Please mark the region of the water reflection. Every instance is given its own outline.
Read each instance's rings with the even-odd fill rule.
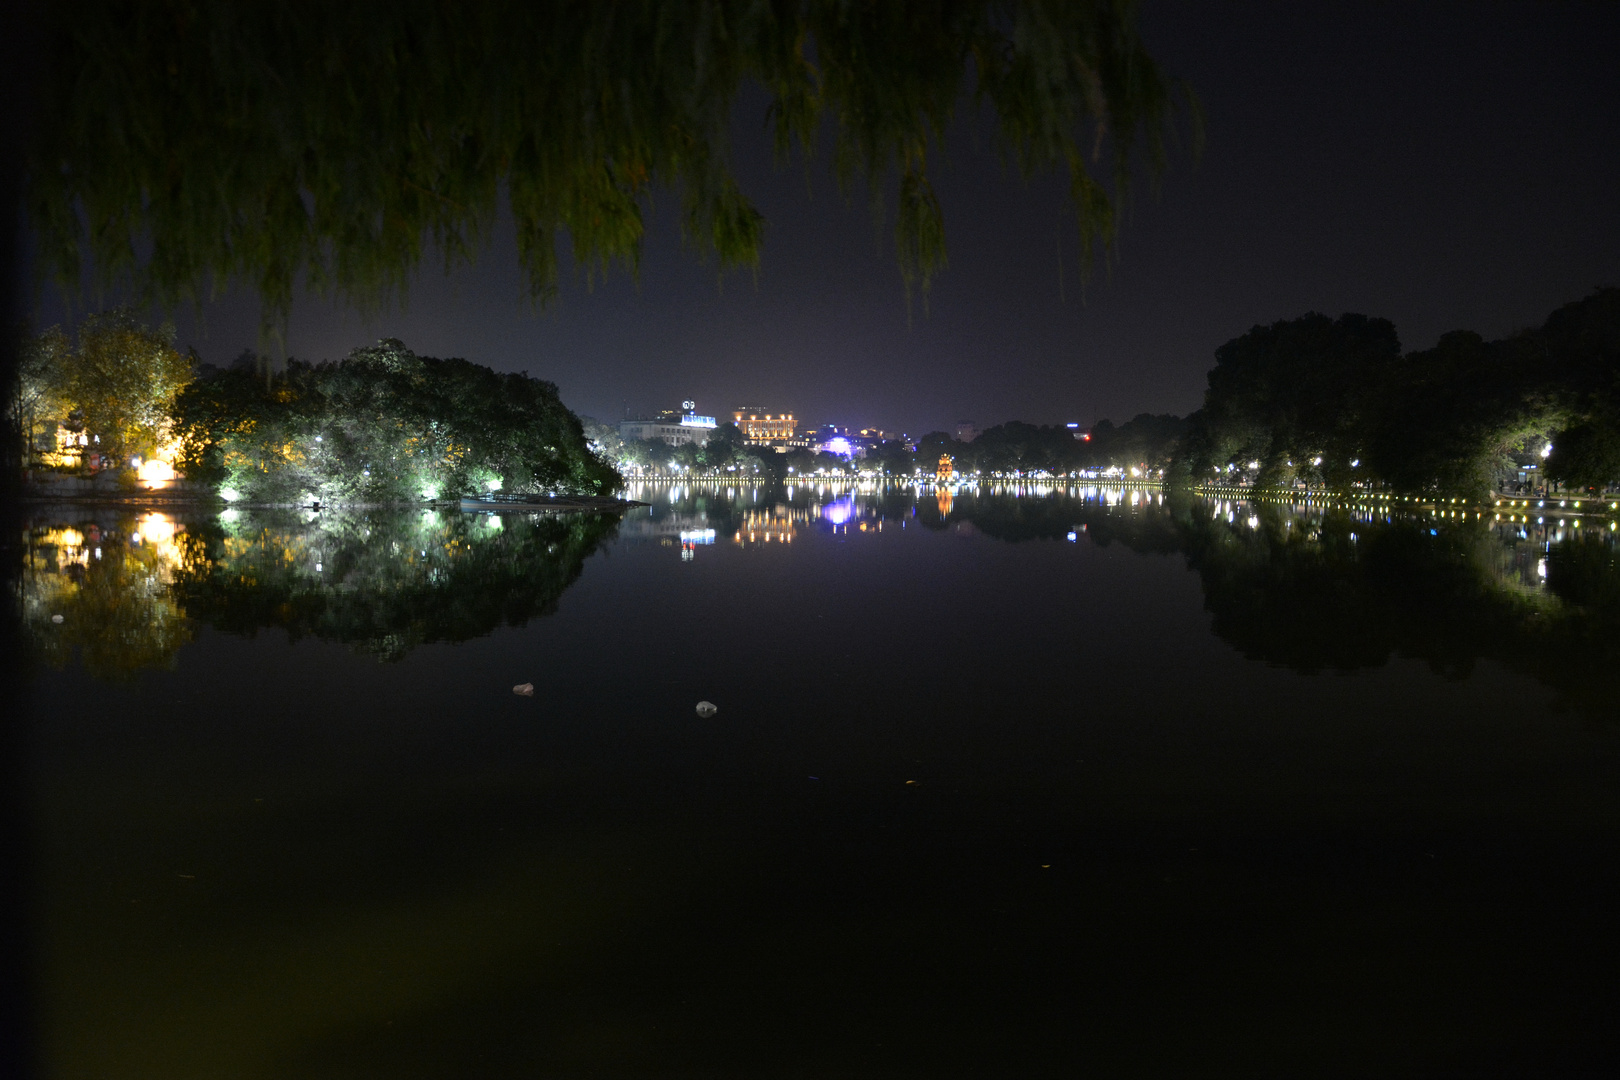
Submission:
[[[1383,665],[1393,656],[1421,658],[1446,677],[1465,677],[1482,658],[1535,675],[1574,704],[1608,710],[1609,696],[1595,676],[1620,661],[1620,584],[1613,523],[1605,517],[1524,518],[1451,507],[1399,510],[1387,503],[1173,498],[1149,489],[1086,485],[892,484],[822,481],[767,488],[713,485],[647,486],[630,494],[651,504],[624,517],[414,513],[335,515],[300,512],[206,515],[39,513],[29,530],[21,599],[25,621],[44,661],[60,666],[75,655],[97,676],[116,676],[171,663],[199,623],[245,635],[266,627],[351,644],[389,661],[426,642],[467,640],[547,613],[605,539],[678,547],[685,562],[709,547],[783,547],[811,535],[873,539],[915,528],[1008,542],[1063,541],[1180,557],[1199,576],[1213,632],[1251,659],[1306,672],[1349,671]]]
[[[19,580],[22,616],[41,660],[58,668],[77,654],[88,671],[100,677],[120,677],[145,668],[169,666],[180,647],[192,639],[193,631],[172,589],[176,579],[199,557],[195,537],[166,516],[156,514],[89,517],[74,514],[36,523],[26,537],[24,568]]]
[[[307,636],[353,645],[384,660],[397,660],[425,642],[466,640],[546,614],[578,575],[586,558],[617,529],[617,516],[414,512],[340,514],[297,511],[179,515],[56,508],[36,512],[26,534],[21,596],[25,626],[41,660],[60,667],[77,655],[88,672],[101,677],[122,677],[146,668],[170,666],[199,623],[241,635],[278,627],[294,639]]]

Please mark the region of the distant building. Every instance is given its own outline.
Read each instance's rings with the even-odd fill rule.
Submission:
[[[780,451],[808,445],[809,441],[798,436],[794,414],[788,413],[774,413],[761,406],[737,406],[732,412],[733,421],[742,432],[747,443],[755,445],[770,446]]]
[[[958,421],[955,430],[955,437],[957,441],[965,443],[972,442],[978,436],[978,431],[973,421]]]
[[[650,440],[659,439],[673,445],[692,443],[701,445],[707,442],[717,426],[715,417],[695,414],[695,401],[685,401],[681,410],[663,410],[657,417],[625,420],[619,423],[620,438]]]

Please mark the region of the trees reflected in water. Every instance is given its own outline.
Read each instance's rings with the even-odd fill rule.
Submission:
[[[24,617],[39,657],[58,667],[76,655],[93,675],[119,678],[149,667],[169,667],[200,624],[246,636],[279,627],[295,640],[306,636],[350,644],[383,660],[397,660],[422,643],[467,640],[547,614],[580,572],[585,559],[618,528],[616,515],[469,515],[430,511],[349,515],[290,512],[171,518],[160,514],[122,514],[87,520],[67,512],[39,515],[26,536],[27,564],[21,587]]]
[[[1536,526],[1483,519],[1402,517],[1380,510],[1221,502],[1149,492],[961,487],[948,502],[909,486],[866,490],[721,488],[673,491],[658,513],[701,521],[724,544],[743,541],[753,515],[766,510],[804,532],[879,533],[882,522],[964,532],[997,542],[1074,542],[1180,557],[1199,577],[1213,632],[1249,659],[1308,673],[1365,670],[1401,657],[1422,660],[1445,678],[1464,678],[1484,659],[1555,686],[1566,704],[1612,712],[1602,675],[1620,665],[1620,565],[1607,519]],[[94,674],[111,677],[170,663],[201,625],[249,636],[264,627],[347,644],[390,661],[427,642],[466,640],[545,615],[579,574],[585,559],[618,530],[617,516],[472,515],[434,512],[339,514],[285,511],[185,519],[129,514],[96,520],[43,514],[28,534],[22,597],[25,620],[44,661],[61,665],[76,655]]]
[[[1596,711],[1614,711],[1613,692],[1602,680],[1620,664],[1620,553],[1605,520],[1592,520],[1593,528],[1512,525],[1489,520],[1385,519],[1382,512],[1216,501],[1143,492],[1097,492],[1083,500],[1048,493],[988,489],[956,492],[947,516],[928,498],[917,502],[917,520],[927,528],[944,529],[970,524],[977,533],[1002,541],[1062,540],[1121,545],[1142,554],[1181,554],[1200,580],[1213,632],[1248,658],[1306,673],[1345,672],[1382,666],[1395,656],[1422,660],[1444,678],[1466,678],[1483,659],[1533,676],[1558,690],[1563,703]]]

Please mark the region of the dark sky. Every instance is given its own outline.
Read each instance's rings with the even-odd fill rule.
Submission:
[[[1012,417],[1048,423],[1197,408],[1214,348],[1255,324],[1315,311],[1359,311],[1393,319],[1407,348],[1428,348],[1443,331],[1466,326],[1493,337],[1541,321],[1552,308],[1620,277],[1620,5],[1606,3],[1462,4],[1147,3],[1143,23],[1150,49],[1169,73],[1191,81],[1207,109],[1207,150],[1198,163],[1177,152],[1158,192],[1139,189],[1111,277],[1098,272],[1081,301],[1075,231],[1056,177],[1025,183],[997,161],[984,126],[961,125],[935,178],[947,220],[950,267],[909,321],[887,227],[876,231],[863,189],[843,200],[819,158],[810,168],[773,166],[762,131],[763,98],[739,104],[737,169],[770,223],[760,277],[716,275],[681,247],[671,214],[655,213],[639,284],[621,274],[593,291],[571,278],[554,307],[536,315],[521,299],[511,227],[501,229],[477,266],[445,277],[430,263],[405,309],[368,320],[314,297],[296,303],[288,330],[288,352],[306,359],[334,358],[378,336],[398,336],[422,355],[457,356],[554,380],[571,408],[605,419],[672,406],[689,397],[714,414],[743,401],[792,412],[809,421],[904,428],[914,434],[971,419],[983,427]],[[257,300],[236,294],[180,321],[182,338],[209,360],[225,361],[256,341]],[[41,315],[52,322],[61,309],[48,300]]]

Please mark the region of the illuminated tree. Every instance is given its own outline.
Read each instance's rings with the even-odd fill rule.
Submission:
[[[30,459],[36,447],[37,430],[42,422],[50,424],[70,411],[61,400],[61,381],[65,367],[63,359],[71,350],[71,343],[60,327],[52,327],[44,333],[25,341],[20,351],[17,379],[9,413],[9,417],[25,462]]]
[[[359,0],[343,3],[75,0],[43,6],[47,78],[41,87],[25,195],[44,263],[66,287],[78,288],[87,255],[107,282],[132,274],[144,296],[169,304],[206,295],[212,285],[241,277],[258,289],[271,320],[284,317],[299,279],[367,306],[402,292],[430,240],[451,265],[477,253],[504,197],[517,224],[518,256],[534,298],[556,290],[559,242],[566,233],[573,257],[592,277],[615,262],[636,266],[653,191],[678,191],[686,241],[724,266],[756,264],[766,222],[739,188],[728,159],[735,104],[746,81],[761,85],[771,98],[765,114],[779,155],[810,151],[824,125],[831,129],[833,166],[842,183],[893,193],[897,258],[908,292],[946,264],[944,222],[927,167],[957,108],[987,106],[997,119],[1001,151],[1024,172],[1066,171],[1084,248],[1110,243],[1135,152],[1159,170],[1176,89],[1147,55],[1135,26],[1135,0],[922,0],[860,4],[836,0],[664,0],[440,3],[429,0]]]
[[[32,348],[39,369],[35,376],[57,409],[76,418],[101,451],[117,458],[130,454],[151,456],[168,442],[171,426],[170,411],[177,394],[192,378],[191,362],[174,347],[174,328],[167,324],[155,331],[139,322],[127,308],[88,317],[79,328],[77,346],[65,348],[66,337],[54,329],[34,341]]]
[[[609,493],[621,484],[617,473],[588,447],[580,421],[560,402],[555,385],[516,373],[500,373],[465,360],[418,357],[396,339],[352,351],[343,361],[318,365],[290,362],[284,375],[268,382],[249,369],[209,370],[175,402],[182,465],[190,478],[229,488],[254,502],[382,503],[488,494],[492,488],[511,493]]]

